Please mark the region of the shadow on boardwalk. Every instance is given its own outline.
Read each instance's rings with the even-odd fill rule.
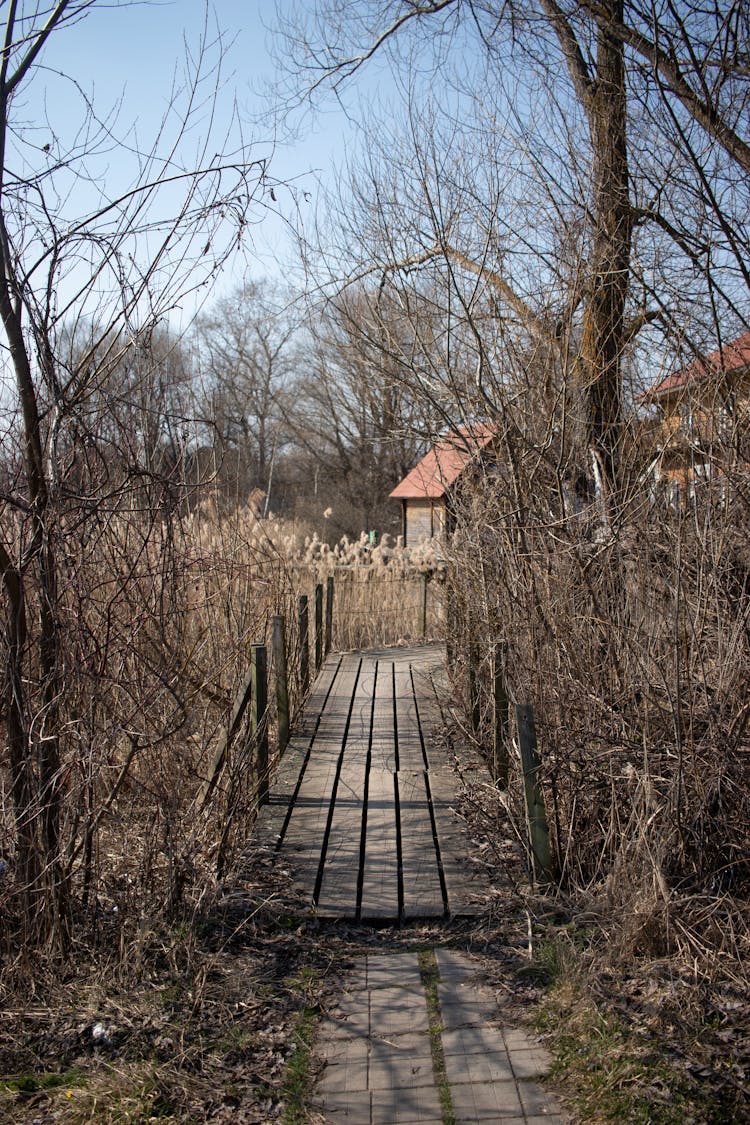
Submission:
[[[349,653],[328,659],[318,679],[296,733],[288,747],[256,832],[277,853],[320,918],[352,919],[380,924],[471,914],[487,894],[487,882],[469,862],[465,826],[457,811],[458,791],[442,731],[441,699],[448,692],[443,645]]]
[[[547,1055],[501,1006],[478,961],[439,944],[486,909],[493,893],[485,869],[471,858],[472,844],[460,809],[460,783],[452,764],[442,708],[449,693],[443,645],[349,653],[327,660],[285,755],[255,835],[273,854],[278,868],[291,875],[299,907],[320,927],[320,947],[345,943],[378,948],[354,956],[318,1032],[316,1058],[321,1081],[307,1102],[310,1119],[366,1125],[400,1125],[498,1121],[507,1124],[564,1120],[559,1105],[538,1082],[550,1065]],[[403,927],[369,932],[366,925]]]

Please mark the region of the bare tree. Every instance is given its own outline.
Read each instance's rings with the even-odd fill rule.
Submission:
[[[388,492],[412,466],[434,428],[435,415],[414,392],[414,375],[417,359],[412,321],[371,286],[353,287],[326,307],[314,306],[309,313],[311,348],[288,415],[295,445],[301,450],[298,486],[305,504],[332,509],[329,526],[336,537],[372,528],[390,532],[398,529],[397,511],[387,499]],[[412,358],[407,367],[403,359],[408,352]]]
[[[188,291],[211,280],[241,236],[263,175],[241,149],[222,157],[219,139],[204,135],[195,142],[193,127],[214,99],[221,42],[208,33],[175,81],[173,99],[151,148],[143,149],[111,118],[100,120],[94,107],[81,95],[81,119],[70,129],[61,121],[43,145],[21,109],[21,94],[40,82],[41,67],[95,6],[92,0],[62,0],[46,8],[13,0],[6,6],[0,81],[0,309],[6,354],[13,373],[23,461],[6,502],[0,560],[7,609],[5,709],[16,836],[16,873],[29,935],[52,935],[63,945],[67,934],[69,865],[64,864],[60,834],[65,775],[62,765],[66,744],[74,740],[75,720],[66,708],[71,640],[63,593],[69,538],[79,539],[82,520],[102,526],[94,498],[102,476],[86,478],[95,493],[83,499],[68,473],[94,454],[85,416],[93,394],[101,391],[103,374],[143,347],[139,343]],[[135,175],[129,185],[111,190],[102,161],[114,139],[128,145]],[[87,346],[72,356],[69,342],[83,320],[94,327]],[[77,90],[75,75],[58,77]]]
[[[270,495],[275,461],[287,439],[284,422],[285,408],[300,362],[299,315],[294,310],[290,294],[268,280],[249,282],[219,300],[209,313],[200,318],[197,335],[205,402],[205,414],[213,431],[219,472],[232,493],[237,487],[246,494],[255,486]]]
[[[533,214],[521,256],[514,252],[524,233],[505,222],[505,213],[526,189],[521,178],[508,176],[483,224],[484,243],[470,232],[475,199],[468,166],[460,210],[445,208],[433,184],[410,243],[394,233],[395,225],[407,229],[395,207],[379,230],[382,248],[389,248],[391,270],[443,258],[450,285],[465,270],[493,288],[502,317],[525,321],[527,334],[558,355],[571,400],[579,400],[593,462],[590,469],[616,510],[626,495],[621,456],[626,438],[623,411],[631,369],[629,358],[640,334],[651,325],[692,337],[686,321],[702,304],[711,310],[710,325],[692,335],[694,345],[712,329],[714,335],[740,314],[747,293],[745,190],[740,174],[748,150],[743,107],[749,92],[741,38],[746,19],[741,5],[691,5],[659,11],[633,2],[580,3],[543,0],[532,6],[449,0],[406,5],[369,0],[345,5],[333,0],[318,4],[306,21],[299,12],[281,24],[295,89],[319,97],[331,85],[337,92],[379,52],[388,52],[396,65],[419,60],[430,73],[449,74],[448,95],[421,116],[420,152],[441,151],[432,123],[441,115],[478,141],[471,112],[488,121],[487,105],[493,106],[494,123],[484,135],[484,160],[497,165],[512,133],[531,176],[547,182],[547,206],[558,209],[558,245],[535,236]],[[564,280],[553,265],[572,230],[576,230],[575,273]],[[543,291],[529,292],[521,259],[535,255]],[[376,204],[384,218],[389,187],[395,182],[383,163]],[[560,153],[570,154],[579,182],[560,172]],[[411,182],[425,184],[425,170],[417,156],[411,163]],[[718,143],[723,162],[705,144],[706,136]],[[558,316],[538,315],[547,295],[550,314],[556,304]],[[468,44],[481,63],[468,64]],[[419,82],[408,82],[413,98]]]

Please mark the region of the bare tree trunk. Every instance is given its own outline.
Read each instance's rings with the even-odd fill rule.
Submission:
[[[585,399],[588,442],[610,511],[619,487],[622,420],[621,361],[626,334],[624,315],[630,280],[630,252],[632,232],[632,209],[629,196],[626,90],[623,42],[611,32],[611,24],[622,19],[624,0],[607,0],[597,20],[595,74],[590,71],[573,28],[555,0],[542,0],[542,5],[558,37],[577,94],[587,115],[592,151],[592,200],[593,240],[583,312],[582,336],[577,366],[579,383]]]
[[[632,223],[627,156],[625,71],[622,43],[611,36],[606,28],[599,24],[597,46],[597,74],[589,104],[589,120],[592,143],[594,235],[590,279],[591,291],[584,307],[581,349],[581,374],[587,391],[589,407],[589,442],[593,455],[598,459],[609,504],[619,487],[622,420],[621,365],[624,336],[624,314],[630,279],[630,254]],[[612,16],[621,19],[623,0],[611,0]]]
[[[28,747],[23,688],[23,657],[26,638],[26,616],[22,578],[4,548],[0,545],[0,564],[6,596],[8,600],[7,623],[8,650],[5,679],[5,699],[13,807],[16,827],[16,877],[21,890],[23,908],[27,929],[33,924],[38,904],[40,871],[34,777]]]
[[[18,865],[24,913],[37,932],[52,933],[65,945],[67,899],[59,857],[60,785],[59,733],[57,715],[59,652],[59,633],[55,614],[56,594],[55,557],[48,524],[49,494],[44,468],[40,418],[29,358],[21,326],[20,302],[11,297],[12,264],[3,230],[2,245],[2,276],[0,280],[0,315],[10,347],[22,413],[28,501],[32,516],[32,538],[24,565],[38,568],[40,709],[37,735],[33,736],[24,689],[25,596],[20,572],[12,567],[9,556],[1,562],[8,601],[9,656],[6,683],[14,812],[18,834]],[[35,742],[38,738],[38,789],[34,784]],[[41,883],[46,884],[50,893],[41,898]],[[42,900],[48,909],[40,913]]]

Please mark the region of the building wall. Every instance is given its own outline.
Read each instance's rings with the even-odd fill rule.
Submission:
[[[421,541],[434,537],[443,537],[445,530],[445,504],[444,500],[416,499],[410,499],[405,502],[405,545],[413,546]]]

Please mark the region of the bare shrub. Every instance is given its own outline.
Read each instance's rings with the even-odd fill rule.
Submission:
[[[208,800],[205,792],[233,703],[248,676],[251,644],[269,644],[269,720],[272,760],[276,753],[273,666],[270,653],[272,615],[285,616],[291,714],[301,707],[297,597],[331,574],[335,576],[334,648],[389,643],[418,636],[421,574],[430,575],[430,622],[438,624],[439,561],[432,545],[411,553],[385,542],[376,548],[346,541],[331,549],[314,539],[300,546],[293,529],[282,520],[260,518],[247,507],[221,516],[209,502],[188,516],[143,497],[132,511],[119,503],[91,523],[80,521],[65,528],[66,570],[58,595],[60,625],[68,656],[58,705],[62,756],[56,782],[61,811],[59,857],[75,923],[131,933],[141,919],[171,919],[195,909],[232,869],[253,826],[258,799],[254,741],[245,725],[234,742]],[[0,881],[3,910],[13,919],[20,875],[14,862],[15,828],[9,772],[0,766],[0,848],[5,865]],[[7,543],[18,530],[8,518],[3,529]],[[39,789],[35,816],[44,817],[44,792]],[[13,925],[5,929],[5,941],[13,942]]]
[[[556,512],[539,478],[521,481],[526,506],[519,510],[491,477],[480,482],[464,500],[449,562],[451,633],[458,637],[455,671],[469,714],[469,662],[476,663],[478,738],[488,750],[492,743],[490,646],[498,638],[508,642],[507,679],[511,701],[534,704],[543,762],[543,786],[561,886],[612,909],[619,920],[618,939],[624,947],[654,953],[701,944],[717,948],[733,942],[716,922],[717,910],[725,920],[733,897],[738,918],[749,887],[748,845],[750,769],[746,688],[750,655],[748,608],[747,495],[743,469],[701,484],[694,498],[675,504],[664,496],[649,501],[646,489],[634,490],[617,528],[605,527],[591,510],[569,517]],[[510,785],[516,813],[522,819],[523,801],[516,768]]]

